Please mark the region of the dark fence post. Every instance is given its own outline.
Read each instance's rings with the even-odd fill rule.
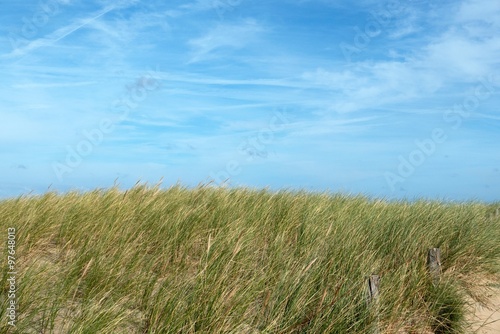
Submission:
[[[441,253],[439,248],[431,248],[428,252],[427,261],[427,265],[433,280],[434,285],[438,282],[439,282],[441,271]]]
[[[374,324],[372,334],[380,334],[379,319],[379,300],[380,276],[373,274],[368,277],[368,301],[370,312],[374,321]]]

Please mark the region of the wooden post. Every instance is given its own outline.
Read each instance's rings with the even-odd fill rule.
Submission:
[[[380,275],[371,274],[368,279],[368,300],[370,312],[373,316],[374,321],[374,325],[372,333],[375,334],[380,334],[379,317],[379,297]]]
[[[379,296],[379,289],[380,277],[377,275],[372,274],[368,279],[368,287],[370,302],[372,303],[377,301]]]
[[[433,283],[436,284],[439,280],[441,272],[441,256],[440,249],[438,248],[432,248],[428,250],[427,264],[428,268],[433,279]]]

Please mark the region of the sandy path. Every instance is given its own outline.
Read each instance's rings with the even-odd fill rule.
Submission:
[[[483,334],[500,334],[500,288],[495,288],[497,289],[492,290],[490,294],[492,306],[488,308],[483,307],[478,304],[475,305],[475,309],[473,310],[473,314],[470,320],[473,324],[472,333]]]

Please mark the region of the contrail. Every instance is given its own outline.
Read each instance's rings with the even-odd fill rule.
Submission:
[[[97,15],[85,21],[85,22],[71,30],[65,34],[54,40],[53,41],[53,42],[57,42],[62,39],[76,31],[80,29],[86,25],[104,15],[115,8],[114,6],[109,6],[104,9]]]
[[[22,49],[16,49],[5,57],[17,57],[21,58],[28,54],[31,51],[41,47],[50,45],[56,43],[71,34],[99,18],[109,12],[116,8],[113,6],[107,6],[96,15],[86,20],[82,23],[76,26],[77,27],[72,27],[74,24],[59,29],[51,34],[49,35],[52,36],[56,35],[60,32],[69,29],[69,31],[63,33],[62,35],[55,38],[40,38],[31,42]],[[79,20],[80,22],[83,20]]]

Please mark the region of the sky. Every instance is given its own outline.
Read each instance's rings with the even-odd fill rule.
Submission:
[[[500,201],[500,2],[491,0],[433,1],[422,0],[358,1],[332,0],[192,0],[188,1],[128,0],[29,0],[16,2],[0,0],[0,198],[48,192],[84,191],[118,185],[125,190],[138,182],[167,187],[179,183],[189,187],[207,183],[216,186],[338,192],[387,199],[434,199],[450,201]]]

